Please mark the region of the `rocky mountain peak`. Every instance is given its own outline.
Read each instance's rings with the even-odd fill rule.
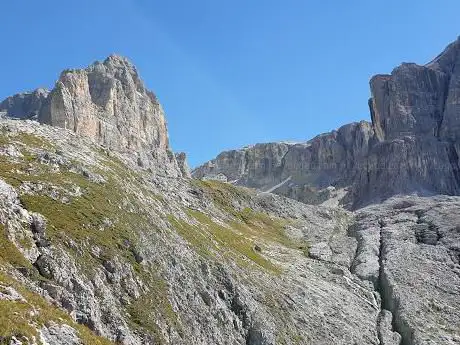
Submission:
[[[380,141],[401,138],[409,135],[435,137],[443,139],[454,139],[459,128],[459,122],[457,104],[460,85],[460,40],[458,39],[446,47],[444,51],[428,64],[420,65],[413,63],[403,63],[397,67],[388,75],[378,75],[372,78],[370,82],[372,97],[369,103],[373,125],[377,136]]]
[[[139,162],[142,166],[158,169],[163,173],[177,175],[181,174],[174,157],[170,149],[164,112],[155,95],[146,89],[135,67],[128,59],[115,55],[111,55],[103,62],[96,62],[85,69],[67,70],[62,73],[54,88],[47,99],[47,103],[40,111],[39,121],[55,126],[63,127],[91,138],[95,141],[111,149],[136,155]]]
[[[162,107],[154,93],[147,90],[135,66],[127,58],[117,55],[111,55],[102,62],[98,61],[83,69],[68,69],[63,71],[51,92],[39,89],[31,93],[15,95],[2,102],[0,107],[8,116],[18,118],[37,117],[39,122],[64,128],[90,138],[94,141],[110,149],[132,155],[139,165],[171,176],[181,176],[182,172],[169,145],[165,116]]]
[[[117,54],[112,54],[105,59],[102,63],[97,62],[93,65],[105,65],[106,69],[115,75],[116,72],[127,73],[133,77],[133,79],[138,79],[142,84],[142,82],[135,66],[128,58]]]
[[[113,53],[106,58],[103,63],[107,66],[111,65],[116,66],[122,65],[124,66],[128,66],[134,69],[135,69],[135,67],[128,58],[118,54],[114,53]]]
[[[106,75],[121,81],[123,85],[127,85],[134,84],[136,91],[143,93],[147,91],[144,84],[140,77],[138,72],[134,64],[127,58],[116,54],[112,54],[106,58],[103,62],[97,61],[85,69],[89,73],[97,73],[102,75]],[[156,103],[156,97],[154,97]]]

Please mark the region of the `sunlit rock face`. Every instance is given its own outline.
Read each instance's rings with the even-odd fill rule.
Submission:
[[[165,116],[161,105],[152,91],[147,90],[134,65],[124,57],[111,55],[103,62],[97,61],[85,69],[70,69],[63,71],[51,92],[41,89],[28,93],[20,94],[10,97],[1,103],[0,108],[7,116],[17,118],[35,118],[42,123],[64,128],[87,137],[109,149],[130,154],[144,167],[149,168],[156,172],[173,176],[182,176],[182,170],[178,166],[169,144]]]
[[[49,124],[70,129],[77,133],[86,135],[109,147],[133,149],[155,148],[168,149],[168,139],[165,119],[163,111],[154,94],[148,91],[139,77],[135,67],[126,59],[118,56],[111,56],[102,63],[97,62],[83,70],[67,70],[62,73],[48,99],[49,105],[43,108],[40,115],[40,121]]]

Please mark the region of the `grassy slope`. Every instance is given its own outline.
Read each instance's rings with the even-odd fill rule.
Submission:
[[[129,170],[119,160],[100,154],[99,161],[108,169],[90,168],[105,179],[105,183],[95,182],[69,166],[61,166],[59,172],[52,170],[49,165],[41,164],[36,155],[43,151],[55,152],[59,149],[45,139],[24,133],[14,136],[3,133],[0,137],[0,147],[12,143],[21,148],[22,159],[14,159],[0,155],[0,177],[17,188],[28,182],[57,186],[67,189],[77,186],[82,190],[82,196],[70,197],[67,203],[41,193],[20,193],[20,200],[25,209],[43,214],[47,221],[46,235],[53,244],[59,245],[71,239],[82,249],[77,260],[86,271],[87,276],[101,265],[101,258],[94,257],[89,250],[88,243],[102,249],[102,258],[116,256],[132,266],[137,276],[151,288],[149,293],[134,301],[126,309],[133,327],[150,334],[161,342],[161,334],[151,316],[160,317],[179,330],[180,324],[168,301],[168,285],[155,270],[139,265],[134,254],[139,238],[138,229],[156,229],[157,225],[152,222],[144,211],[143,201],[147,198],[161,202],[162,198],[144,189],[140,176]],[[245,190],[224,183],[193,181],[192,187],[200,190],[206,198],[213,201],[214,205],[226,215],[226,220],[216,220],[200,210],[183,208],[186,218],[171,214],[163,217],[177,233],[185,239],[192,249],[200,255],[217,260],[221,258],[233,261],[245,268],[250,267],[263,270],[270,274],[281,274],[281,269],[263,255],[263,244],[276,244],[297,249],[305,248],[305,243],[294,242],[285,236],[284,228],[289,222],[246,208],[235,208],[234,202],[248,203],[252,196]],[[0,308],[12,311],[0,320],[0,337],[15,334],[34,335],[33,327],[27,325],[28,320],[40,325],[49,320],[63,320],[74,325],[65,313],[49,305],[38,296],[30,293],[5,273],[2,274],[5,283],[14,285],[44,312],[38,318],[32,320],[28,317],[31,305],[17,302],[0,302]],[[24,267],[33,272],[34,268],[8,239],[3,228],[0,240],[0,267]],[[78,326],[79,333],[88,344],[104,344],[103,340],[92,335],[86,327]],[[129,183],[137,193],[127,193],[125,187]],[[108,225],[106,219],[112,220]]]

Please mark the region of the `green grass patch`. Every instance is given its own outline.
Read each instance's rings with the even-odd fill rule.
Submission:
[[[264,213],[255,211],[249,208],[246,208],[236,213],[236,215],[238,220],[231,222],[231,226],[237,229],[248,236],[254,238],[260,238],[281,244],[288,247],[296,247],[297,243],[290,239],[285,232],[285,228],[289,223],[289,221],[283,219],[272,217]]]
[[[148,219],[145,214],[124,210],[122,206],[124,196],[113,181],[104,184],[92,183],[80,175],[68,172],[66,175],[68,179],[67,183],[76,184],[83,188],[83,195],[73,198],[69,203],[65,204],[46,195],[37,195],[25,194],[20,197],[21,202],[27,210],[37,212],[43,215],[47,221],[46,235],[53,241],[62,242],[69,238],[80,244],[88,243],[97,246],[102,249],[104,257],[109,258],[116,255],[127,260],[135,267],[136,263],[131,249],[126,243],[137,244],[137,233],[134,231],[140,227],[149,228],[155,228],[153,224],[148,225]],[[98,263],[86,250],[83,257],[85,266],[91,267]],[[112,224],[107,224],[105,220],[109,220]]]
[[[143,274],[144,281],[148,284],[150,291],[131,303],[127,308],[130,318],[130,322],[133,327],[147,332],[154,337],[156,343],[160,344],[164,344],[165,340],[162,335],[161,331],[156,321],[162,321],[179,332],[182,328],[178,320],[178,318],[171,305],[168,298],[168,287],[164,279],[160,277],[157,272],[152,272],[144,271]]]
[[[191,183],[195,188],[199,188],[206,195],[211,199],[212,199],[216,206],[229,213],[230,214],[234,215],[237,211],[233,205],[232,202],[236,200],[245,201],[249,201],[251,197],[248,190],[235,186],[231,184],[218,181],[212,181],[192,180]]]
[[[22,183],[23,178],[22,173],[26,171],[28,167],[28,165],[22,162],[20,163],[13,162],[9,160],[4,156],[0,156],[0,177],[6,182],[14,187],[19,187]],[[18,173],[19,170],[21,173]]]
[[[8,128],[5,126],[0,126],[0,146],[4,146],[8,144],[10,141]]]
[[[175,227],[179,234],[185,238],[198,253],[208,255],[210,252],[210,248],[214,248],[232,257],[237,259],[236,262],[244,265],[245,261],[249,261],[273,273],[280,273],[280,268],[265,258],[259,253],[254,250],[254,243],[252,239],[247,237],[237,229],[219,224],[215,222],[205,214],[194,210],[187,210],[188,215],[197,221],[199,225],[191,225],[184,221],[180,221],[175,219],[170,219],[171,224]],[[241,260],[243,257],[245,260]]]
[[[46,149],[49,151],[53,149],[54,149],[54,145],[49,141],[39,136],[34,135],[29,133],[22,132],[14,136],[10,137],[12,141],[18,141],[28,146],[36,148],[41,148]]]
[[[208,257],[213,255],[213,252],[217,250],[212,238],[209,234],[203,231],[202,227],[196,225],[190,224],[184,220],[178,219],[171,215],[167,216],[169,222],[179,234],[183,238],[191,245],[198,254],[204,257]]]
[[[37,183],[70,189],[74,186],[79,186],[83,194],[79,197],[69,197],[69,203],[63,203],[45,194],[21,194],[20,199],[22,204],[29,211],[37,212],[43,215],[47,221],[47,237],[53,242],[62,243],[69,239],[76,241],[83,249],[86,243],[100,247],[106,257],[116,255],[127,260],[137,266],[132,250],[126,243],[130,243],[134,245],[137,241],[139,228],[150,229],[156,229],[155,224],[150,224],[149,219],[145,213],[141,212],[140,201],[133,195],[126,193],[122,186],[126,181],[126,176],[121,176],[116,172],[110,171],[105,173],[106,183],[99,183],[93,182],[81,174],[67,170],[70,168],[62,166],[59,172],[52,172],[46,164],[33,163],[23,164],[0,165],[0,176],[16,187],[25,182]],[[91,255],[88,250],[83,250],[83,266],[90,268],[99,263]],[[15,169],[19,169],[22,173],[18,173]],[[121,165],[116,168],[121,171]]]
[[[0,262],[8,263],[16,268],[25,268],[32,269],[33,267],[30,262],[26,259],[13,243],[9,240],[7,235],[6,230],[3,224],[0,224]]]

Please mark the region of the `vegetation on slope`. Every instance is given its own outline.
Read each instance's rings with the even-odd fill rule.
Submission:
[[[77,265],[90,278],[103,262],[116,257],[129,264],[140,278],[145,282],[147,292],[127,306],[127,310],[134,324],[153,334],[156,341],[161,341],[160,333],[157,326],[151,319],[163,319],[172,324],[177,323],[177,317],[174,313],[169,302],[166,284],[154,267],[143,266],[137,250],[140,232],[144,229],[155,230],[156,226],[142,210],[140,200],[123,189],[128,181],[135,182],[136,176],[114,157],[100,156],[103,161],[104,170],[93,167],[99,174],[94,173],[74,162],[66,162],[57,169],[53,169],[47,164],[42,164],[38,158],[42,151],[36,148],[44,148],[56,152],[55,148],[44,139],[28,134],[22,134],[13,136],[2,136],[2,145],[20,145],[22,157],[16,159],[0,154],[0,176],[9,183],[17,188],[31,183],[42,186],[38,191],[21,191],[20,196],[21,205],[30,212],[40,213],[46,220],[46,236],[50,243],[57,245],[67,244],[66,252],[75,256]],[[8,238],[3,226],[0,227],[0,259],[18,268],[25,268],[37,278],[37,271]],[[48,192],[60,187],[63,191],[79,189],[77,195],[58,195]],[[90,248],[99,248],[100,254],[95,256]]]
[[[23,298],[22,300],[16,300],[0,299],[0,344],[10,344],[10,340],[14,337],[19,340],[23,340],[30,343],[34,338],[40,343],[38,329],[53,322],[57,324],[65,324],[75,329],[78,333],[80,339],[84,345],[108,345],[113,343],[106,339],[96,336],[86,327],[75,323],[66,312],[52,305],[39,295],[32,292],[20,283],[9,276],[6,271],[0,271],[0,293],[6,293],[6,287],[12,288],[20,294]]]
[[[146,208],[146,201],[162,205],[163,209],[168,209],[168,202],[162,197],[145,188],[143,177],[101,149],[96,149],[98,164],[84,167],[81,162],[63,159],[57,168],[42,158],[44,153],[60,157],[59,146],[39,137],[29,134],[15,135],[1,136],[0,146],[13,145],[20,148],[21,157],[0,155],[0,176],[19,191],[20,201],[25,209],[43,215],[46,220],[46,237],[52,244],[65,247],[66,252],[74,256],[81,271],[90,279],[98,269],[102,269],[104,262],[115,257],[132,267],[134,273],[145,285],[140,297],[131,299],[124,307],[132,328],[148,334],[158,343],[163,343],[163,335],[158,322],[163,322],[181,333],[181,324],[169,301],[169,287],[156,267],[143,264],[137,253],[137,247],[146,232],[158,231],[158,218],[168,222],[177,233],[187,241],[197,254],[213,260],[230,260],[243,268],[254,267],[275,275],[281,274],[281,268],[266,256],[269,246],[278,245],[299,249],[299,244],[286,236],[285,228],[290,222],[250,209],[253,198],[252,191],[228,184],[211,181],[192,181],[192,187],[201,191],[204,200],[210,200],[221,212],[222,219],[211,217],[206,209],[183,208],[185,215],[179,216],[177,212],[166,215],[158,214],[154,221]],[[0,243],[0,266],[4,266],[1,261],[17,267],[24,267],[35,274],[29,275],[32,279],[47,279],[37,276],[37,270],[23,257],[2,228]],[[98,256],[91,250],[95,246],[100,250]],[[21,310],[27,308],[14,301]]]

